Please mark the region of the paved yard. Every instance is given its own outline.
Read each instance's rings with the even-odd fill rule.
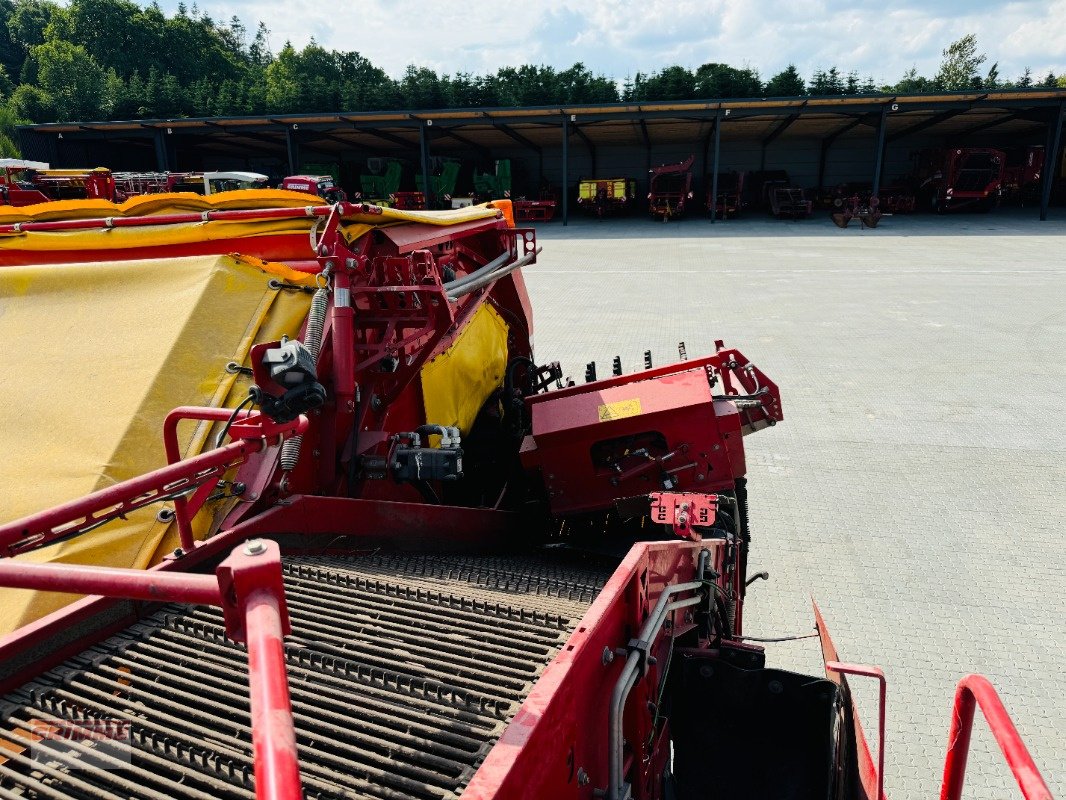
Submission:
[[[1059,209],[1043,224],[1030,210],[979,215],[885,219],[878,231],[838,230],[825,218],[783,223],[760,217],[712,225],[703,217],[665,225],[638,218],[604,222],[580,220],[539,226],[543,257],[525,272],[536,315],[538,357],[558,360],[580,382],[586,361],[596,358],[602,375],[618,353],[627,371],[638,367],[647,348],[660,364],[675,358],[677,341],[685,340],[691,357],[709,351],[717,337],[740,349],[782,387],[787,422],[747,439],[754,538],[752,568],[771,572],[771,582],[754,585],[746,624],[749,633],[771,637],[811,630],[810,594],[818,599],[844,659],[881,664],[890,677],[887,788],[893,798],[937,797],[953,687],[967,671],[985,673],[996,685],[1056,794],[1066,795],[1066,212]],[[980,720],[965,795],[967,799],[1019,796]],[[820,666],[814,640],[770,646],[770,658],[779,666],[810,671]],[[859,695],[868,733],[876,734],[876,694],[865,686]]]

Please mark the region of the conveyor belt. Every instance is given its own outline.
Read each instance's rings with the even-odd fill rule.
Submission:
[[[312,798],[451,798],[459,795],[524,698],[603,585],[607,574],[594,568],[541,557],[495,558],[389,553],[357,558],[289,557],[284,560],[287,600],[293,628],[286,650],[305,794]],[[225,639],[221,612],[215,608],[169,606],[6,696],[0,709],[0,798],[254,798],[245,650]],[[94,720],[118,734],[104,745],[76,740],[29,746],[29,731],[71,720]]]

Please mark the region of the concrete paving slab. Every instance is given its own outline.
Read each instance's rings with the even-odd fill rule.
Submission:
[[[757,216],[712,225],[704,217],[660,224],[641,218],[539,225],[540,261],[525,271],[535,311],[537,356],[562,362],[567,374],[581,381],[586,361],[597,359],[602,375],[616,353],[627,370],[637,369],[647,348],[660,364],[674,359],[681,339],[692,357],[710,351],[717,337],[738,348],[782,387],[786,422],[747,439],[754,540],[751,567],[773,577],[753,587],[746,625],[752,635],[776,636],[811,631],[810,595],[818,598],[843,658],[883,665],[890,680],[887,789],[894,798],[933,798],[938,792],[954,685],[967,672],[983,673],[993,680],[1055,794],[1066,794],[1066,364],[1066,211],[1056,208],[1046,223],[1029,209],[980,215],[891,217],[876,230],[836,229],[826,216],[790,223]],[[1017,797],[1017,790],[982,721],[977,721],[966,798]],[[786,668],[815,672],[821,665],[812,640],[770,646],[770,659]],[[868,732],[876,732],[876,692],[861,684],[857,692]]]

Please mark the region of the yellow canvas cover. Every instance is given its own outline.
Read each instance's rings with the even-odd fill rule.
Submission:
[[[204,256],[140,261],[0,268],[0,340],[6,343],[0,355],[4,386],[5,413],[0,416],[0,523],[6,523],[165,465],[161,422],[178,405],[234,406],[247,395],[248,380],[225,370],[230,360],[243,364],[253,343],[298,335],[309,306],[309,294],[269,289],[270,278],[310,284],[314,277],[273,264],[237,256]],[[18,557],[27,560],[146,568],[178,545],[175,525],[156,522],[157,507],[152,507],[83,535]],[[0,592],[0,633],[8,632],[69,602],[72,596],[2,588]],[[208,427],[189,422],[178,429],[186,456],[202,452]],[[209,506],[196,520],[199,535],[204,536],[211,523]]]
[[[104,253],[138,247],[174,246],[212,240],[232,240],[246,237],[309,233],[312,227],[321,224],[321,218],[303,216],[290,219],[264,220],[219,220],[120,228],[96,228],[60,231],[0,231],[0,267],[4,262],[4,251],[36,252],[81,250]],[[0,206],[0,225],[48,221],[155,216],[217,210],[257,210],[322,206],[324,200],[302,193],[279,190],[238,190],[207,196],[185,193],[161,194],[138,196],[118,205],[104,200],[76,200],[51,202],[22,207]],[[445,211],[413,211],[382,208],[380,214],[352,213],[344,217],[344,234],[351,243],[373,227],[413,222],[444,226],[491,218],[501,213],[511,221],[510,201],[498,202]],[[309,247],[307,257],[314,257]]]
[[[480,410],[491,394],[502,385],[507,362],[508,326],[498,312],[488,303],[478,308],[467,325],[449,348],[423,366],[420,374],[426,419],[429,423],[458,427],[464,437],[468,435]]]

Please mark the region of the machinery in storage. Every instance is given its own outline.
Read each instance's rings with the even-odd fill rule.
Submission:
[[[74,199],[102,199],[111,201],[116,199],[116,183],[111,171],[106,168],[82,169],[51,169],[48,163],[12,158],[2,158],[0,162],[0,205],[27,206],[55,200]]]
[[[628,178],[588,179],[579,180],[577,202],[585,214],[601,218],[628,213],[635,203],[636,182]]]
[[[663,165],[650,169],[649,174],[648,210],[652,217],[666,221],[670,219],[683,217],[686,212],[686,206],[694,197],[692,186],[692,168],[694,156],[690,157],[681,163]]]
[[[884,677],[878,669],[841,662],[817,613],[826,673],[803,676],[775,668],[763,647],[744,638],[752,502],[766,502],[746,481],[744,439],[784,421],[783,397],[770,377],[732,346],[658,365],[648,352],[641,370],[572,382],[532,347],[533,318],[522,272],[539,258],[535,233],[513,223],[508,201],[445,212],[409,212],[268,190],[55,203],[0,211],[0,336],[34,345],[4,348],[8,409],[0,426],[6,456],[0,464],[0,601],[6,633],[0,643],[0,796],[7,798],[467,798],[882,798],[884,706],[875,763],[851,699],[847,675]],[[989,683],[972,675],[960,685],[942,797],[959,797],[976,697],[1029,798],[1050,797]]]
[[[940,150],[925,150],[915,154],[915,169],[913,178],[920,205],[936,213],[967,209],[987,212],[997,207],[1002,195],[1004,174],[1007,158],[1003,151],[992,148],[963,147]]]

